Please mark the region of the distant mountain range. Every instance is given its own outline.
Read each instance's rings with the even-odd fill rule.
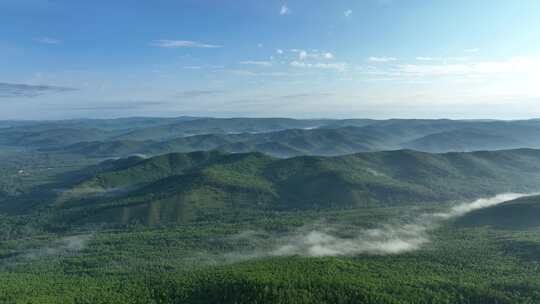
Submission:
[[[540,120],[510,121],[480,120],[406,120],[402,119],[380,120],[359,119],[339,120],[301,120],[281,118],[232,118],[228,119],[210,118],[181,117],[177,118],[131,118],[107,120],[80,120],[37,122],[0,122],[0,146],[14,146],[46,152],[79,154],[86,157],[123,157],[139,154],[151,156],[165,153],[216,150],[235,153],[260,152],[277,157],[290,157],[302,155],[334,156],[354,153],[406,149],[437,153],[511,149],[540,147]]]
[[[82,154],[87,156],[106,157],[119,157],[134,154],[157,154],[171,152],[187,152],[200,150],[219,149],[231,152],[250,152],[257,151],[280,157],[286,157],[300,155],[340,155],[360,152],[390,150],[405,148],[434,152],[483,150],[503,149],[540,146],[540,122],[534,120],[509,122],[499,121],[408,120],[312,120],[239,118],[233,119],[199,118],[184,118],[173,119],[148,118],[109,120],[87,120],[16,124],[11,127],[0,128],[0,144],[10,146],[20,146]]]
[[[96,157],[123,156],[136,154],[153,155],[174,152],[184,152],[203,151],[215,149],[234,153],[259,152],[278,157],[288,157],[302,155],[319,155],[324,156],[349,154],[357,152],[388,150],[400,148],[391,144],[394,140],[392,136],[377,131],[373,129],[368,130],[356,127],[343,127],[338,129],[291,129],[266,133],[216,134],[209,134],[184,137],[163,141],[148,140],[144,141],[130,140],[122,140],[82,142],[63,147],[53,149],[51,150],[79,154]]]
[[[61,220],[70,223],[94,222],[119,223],[125,224],[136,221],[152,224],[163,222],[186,222],[239,212],[244,213],[250,211],[340,209],[447,202],[452,200],[471,199],[503,192],[530,192],[540,189],[540,150],[521,149],[508,151],[461,153],[432,154],[407,150],[367,153],[336,157],[322,157],[304,156],[286,159],[273,158],[257,152],[251,153],[230,154],[217,151],[167,154],[147,159],[136,157],[114,161],[110,160],[91,168],[84,177],[66,189],[57,199],[54,207]]]

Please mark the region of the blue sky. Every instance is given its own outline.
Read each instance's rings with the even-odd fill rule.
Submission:
[[[299,0],[284,1],[262,0],[170,0],[136,1],[0,0],[0,119],[58,119],[88,117],[157,116],[199,115],[224,117],[237,116],[337,117],[403,118],[519,118],[540,117],[540,17],[540,0],[476,0],[343,0],[331,1]]]

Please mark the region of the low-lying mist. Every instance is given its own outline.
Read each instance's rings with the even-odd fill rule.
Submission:
[[[418,250],[430,242],[431,232],[450,220],[464,215],[475,210],[493,206],[522,197],[536,194],[505,193],[488,198],[483,198],[468,202],[453,205],[442,211],[430,212],[410,211],[412,212],[387,221],[372,228],[361,228],[356,225],[341,223],[317,223],[301,227],[288,232],[275,232],[260,230],[249,230],[227,236],[201,240],[206,250],[194,250],[181,259],[188,265],[217,265],[271,257],[288,256],[322,257],[327,256],[350,256],[362,254],[377,255],[387,255],[404,253]],[[40,258],[50,256],[60,256],[76,254],[87,247],[96,234],[95,233],[66,237],[53,242],[44,247],[19,251],[16,256],[26,258]],[[218,248],[230,248],[224,251]]]
[[[251,249],[235,250],[223,253],[204,251],[199,251],[184,259],[189,265],[219,265],[272,257],[287,256],[321,257],[330,256],[350,256],[362,254],[375,255],[387,255],[398,254],[415,251],[429,244],[432,231],[440,227],[446,222],[476,210],[493,206],[519,198],[537,194],[504,193],[488,198],[483,198],[468,202],[453,205],[442,211],[409,213],[381,224],[375,228],[367,229],[349,225],[318,223],[304,226],[291,232],[281,234],[259,230],[244,231],[218,240],[231,248],[240,247],[250,243]]]
[[[340,237],[328,230],[321,230],[301,231],[278,241],[279,245],[269,254],[278,256],[287,255],[320,256],[334,256],[364,254],[396,254],[416,250],[429,241],[429,232],[437,228],[447,220],[462,216],[472,211],[496,205],[529,195],[516,193],[507,193],[488,198],[483,198],[470,202],[458,204],[443,212],[429,213],[423,213],[416,216],[412,219],[397,219],[396,222],[384,224],[375,229],[360,230],[353,238]]]
[[[46,247],[28,250],[23,256],[27,258],[38,258],[50,256],[56,256],[61,255],[72,254],[82,250],[86,247],[89,241],[93,238],[93,234],[86,234],[82,235],[76,235],[63,238],[52,243]]]

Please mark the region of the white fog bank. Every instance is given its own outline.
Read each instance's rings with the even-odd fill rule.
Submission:
[[[359,231],[355,237],[349,238],[340,237],[329,231],[312,230],[300,232],[288,237],[285,241],[281,240],[281,244],[270,253],[275,256],[296,255],[320,257],[321,256],[338,256],[362,254],[396,254],[416,250],[430,241],[429,232],[437,228],[445,221],[462,216],[472,211],[493,206],[522,197],[529,196],[534,194],[506,193],[487,198],[482,198],[471,202],[463,203],[450,207],[446,212],[424,213],[405,223],[395,223],[383,225],[379,228]]]

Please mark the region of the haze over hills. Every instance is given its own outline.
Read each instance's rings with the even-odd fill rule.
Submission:
[[[540,147],[540,122],[536,120],[512,121],[478,120],[406,120],[402,119],[380,120],[357,119],[341,120],[304,120],[273,118],[237,118],[231,119],[181,117],[177,118],[133,118],[106,120],[81,120],[38,122],[4,122],[5,127],[0,129],[0,145],[50,152],[75,153],[87,157],[123,157],[135,154],[155,155],[174,152],[187,152],[216,149],[234,153],[259,152],[278,157],[289,157],[303,155],[321,155],[328,156],[377,151],[408,149],[439,153],[457,151],[497,150]]]
[[[70,153],[75,153],[94,157],[123,156],[134,154],[156,155],[171,152],[187,152],[216,149],[233,153],[256,152],[262,152],[269,155],[280,157],[288,157],[302,155],[341,155],[359,152],[388,150],[399,148],[391,144],[394,140],[392,136],[372,130],[366,130],[356,127],[344,127],[337,129],[291,129],[280,131],[263,133],[217,134],[211,134],[188,136],[165,141],[153,141],[117,140],[107,141],[81,142],[65,147],[58,148],[57,150]]]

